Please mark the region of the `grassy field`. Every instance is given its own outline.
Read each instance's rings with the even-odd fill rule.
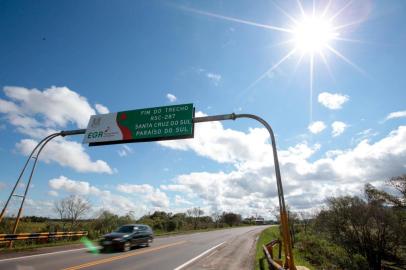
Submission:
[[[260,270],[260,267],[259,262],[261,258],[265,256],[262,249],[262,245],[268,243],[272,240],[280,238],[279,233],[279,227],[277,226],[272,226],[272,227],[265,229],[260,235],[257,244],[256,251],[255,266],[255,270]],[[311,270],[315,270],[316,268],[308,263],[298,251],[297,249],[294,249],[294,255],[295,265],[305,266]],[[265,262],[266,270],[268,266],[266,260]],[[282,251],[282,258],[284,258],[284,254]]]

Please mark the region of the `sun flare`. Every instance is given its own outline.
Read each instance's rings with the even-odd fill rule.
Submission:
[[[304,53],[319,53],[331,46],[331,42],[339,36],[338,32],[335,32],[334,28],[329,20],[324,19],[321,17],[312,16],[310,17],[305,17],[301,22],[300,20],[292,30],[293,37],[293,41],[295,45],[295,48]]]
[[[289,38],[279,43],[290,47],[289,51],[273,64],[261,75],[250,84],[243,92],[247,92],[274,71],[286,61],[293,58],[292,56],[296,55],[297,62],[296,67],[293,73],[305,57],[309,59],[309,122],[312,122],[313,106],[313,95],[315,64],[319,62],[316,58],[320,59],[327,69],[331,77],[333,78],[330,66],[328,62],[328,55],[334,55],[354,68],[360,73],[365,74],[365,72],[337,49],[333,43],[344,42],[352,42],[357,40],[349,39],[341,36],[340,30],[342,33],[347,28],[361,23],[363,20],[349,21],[345,21],[337,25],[337,18],[342,17],[344,12],[352,6],[354,0],[349,0],[335,11],[332,8],[332,0],[327,1],[324,8],[316,8],[316,1],[313,0],[313,9],[304,8],[301,0],[296,0],[300,13],[291,15],[273,1],[273,5],[291,21],[290,27],[284,27],[260,23],[195,9],[188,7],[182,7],[184,10],[206,16],[223,20],[287,34]]]

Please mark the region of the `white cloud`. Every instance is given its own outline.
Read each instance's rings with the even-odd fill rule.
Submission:
[[[168,208],[170,203],[169,204],[169,199],[165,192],[163,192],[159,189],[157,187],[157,189],[152,186],[148,184],[140,184],[142,185],[134,184],[121,184],[117,186],[117,190],[121,191],[122,192],[130,194],[134,194],[134,193],[142,195],[146,201],[150,202],[152,206],[160,208]]]
[[[83,181],[72,180],[64,176],[61,176],[57,178],[50,179],[48,184],[52,189],[57,190],[63,190],[71,193],[77,195],[93,195],[100,196],[107,195],[110,193],[108,192],[103,192],[99,189],[93,186],[91,186],[89,182]]]
[[[148,212],[148,209],[146,205],[139,201],[135,202],[130,198],[115,194],[109,194],[111,195],[100,197],[100,204],[94,205],[94,211],[101,210],[107,210],[116,214],[121,215],[127,214],[130,212],[134,213],[134,217],[140,217]]]
[[[226,129],[219,123],[199,123],[196,127],[194,140],[158,142],[162,146],[184,151],[191,150],[198,154],[219,162],[231,163],[235,168],[229,172],[193,172],[176,176],[170,184],[160,185],[161,189],[173,192],[192,198],[194,203],[199,203],[211,211],[235,211],[245,215],[259,214],[266,217],[270,216],[269,209],[278,204],[272,153],[268,139],[268,135],[265,129],[251,129],[247,132],[243,132]],[[297,210],[313,209],[323,206],[326,198],[331,196],[360,194],[365,183],[377,181],[382,182],[390,177],[404,173],[406,166],[406,126],[401,126],[382,139],[374,143],[363,141],[351,149],[331,149],[320,158],[314,160],[314,154],[321,149],[321,145],[317,144],[311,145],[304,141],[287,149],[278,150],[285,196],[287,203]]]
[[[170,93],[169,92],[166,96],[166,97],[169,101],[170,102],[172,103],[176,101],[177,99],[178,98],[174,95]]]
[[[69,141],[64,138],[60,138],[50,141],[41,153],[40,160],[47,162],[45,163],[55,162],[61,165],[61,166],[70,167],[79,172],[84,172],[105,173],[112,174],[113,172],[110,166],[104,161],[100,160],[92,161],[89,156],[84,150],[83,145],[77,142]],[[32,139],[24,139],[19,142],[16,145],[17,150],[27,156],[31,153],[32,149],[36,146],[38,142]]]
[[[219,84],[222,78],[223,77],[219,74],[214,73],[210,72],[206,73],[207,78],[216,86]]]
[[[6,185],[4,182],[0,182],[0,191],[4,189],[5,189]]]
[[[49,180],[48,184],[52,188],[51,192],[56,190],[68,192],[75,195],[85,196],[91,201],[91,205],[93,205],[93,212],[96,213],[101,210],[107,210],[113,212],[117,214],[122,215],[126,214],[131,211],[138,217],[146,213],[148,209],[144,204],[138,202],[134,203],[131,199],[117,194],[113,194],[108,190],[102,190],[90,184],[89,182],[85,181],[72,180],[64,176],[60,176],[60,177]]]
[[[127,156],[127,151],[126,153],[125,149],[119,149],[117,152],[120,157],[124,157]]]
[[[86,127],[90,116],[95,114],[95,110],[90,106],[85,97],[83,97],[66,87],[52,87],[42,91],[35,89],[28,89],[23,87],[5,86],[4,91],[5,95],[13,101],[14,107],[18,107],[18,113],[22,115],[28,115],[33,116],[37,114],[43,116],[44,120],[43,125],[51,127],[61,127],[65,126],[69,123],[73,123],[79,127],[82,128]],[[12,111],[10,108],[8,112],[17,112],[13,109]]]
[[[398,118],[402,118],[406,117],[406,111],[399,111],[395,112],[391,112],[391,113],[387,115],[386,120],[388,120]]]
[[[10,100],[0,99],[0,113],[5,114],[5,117],[11,125],[15,126],[17,131],[22,134],[28,135],[31,139],[24,139],[16,144],[18,150],[27,156],[35,146],[37,141],[70,125],[72,125],[82,128],[86,126],[90,116],[96,114],[95,110],[91,107],[86,98],[73,91],[66,87],[51,87],[41,91],[37,89],[29,89],[22,87],[7,86],[3,89],[6,97]],[[41,155],[41,159],[47,162],[54,161],[63,166],[68,166],[80,172],[91,172],[112,173],[112,170],[106,162],[101,160],[92,161],[81,144],[62,138],[58,138],[49,143]],[[102,105],[96,103],[96,108],[99,112],[108,109]]]
[[[148,184],[139,184],[141,185],[133,184],[121,184],[117,186],[117,190],[118,190],[125,193],[137,193],[141,194],[150,193],[154,192],[154,187]]]
[[[125,157],[128,156],[128,155],[133,153],[133,149],[130,147],[124,144],[120,146],[122,147],[117,151],[119,156],[121,157]]]
[[[53,190],[51,190],[47,192],[48,194],[49,195],[55,197],[57,197],[59,195],[57,191]]]
[[[326,127],[327,126],[323,123],[325,122],[320,121],[316,121],[312,123],[308,126],[309,131],[314,134],[317,134],[323,131]]]
[[[368,140],[375,136],[379,135],[379,132],[375,131],[371,129],[366,129],[362,131],[357,133],[352,139],[351,137],[351,143],[352,145],[357,144],[362,141],[364,140]]]
[[[95,104],[95,108],[98,113],[101,114],[107,114],[109,113],[109,109],[105,106],[101,104]]]
[[[0,99],[0,112],[5,113],[14,113],[18,112],[18,108],[17,105],[12,102]]]
[[[212,72],[205,70],[207,69],[199,68],[194,68],[194,70],[197,74],[205,76],[208,80],[216,86],[218,86],[222,78],[223,77],[219,74]]]
[[[166,194],[166,193],[161,191],[160,189],[156,189],[153,193],[151,193],[146,196],[146,200],[150,202],[153,206],[161,208],[165,208],[164,209],[169,207],[169,199]]]
[[[175,204],[178,205],[193,205],[193,203],[185,199],[183,199],[185,198],[179,195],[175,195]]]
[[[160,185],[160,188],[163,190],[178,192],[187,192],[191,191],[190,189],[182,185],[172,184],[168,185]]]
[[[56,217],[56,214],[54,214],[54,205],[52,201],[44,200],[34,200],[27,198],[25,202],[24,209],[24,215],[43,216]],[[12,205],[9,209],[10,212],[17,212],[16,205]]]
[[[344,153],[344,151],[342,150],[330,150],[326,152],[325,155],[328,158],[334,158]]]
[[[343,104],[347,102],[349,99],[350,98],[346,95],[344,95],[336,93],[323,92],[318,95],[318,102],[325,106],[326,107],[332,110],[336,110],[341,109]]]
[[[267,147],[263,148],[264,143],[268,141],[269,137],[269,133],[265,129],[257,128],[249,129],[249,134],[231,129],[224,129],[220,122],[207,122],[205,123],[200,123],[195,125],[195,136],[193,140],[184,140],[162,141],[158,142],[160,145],[174,149],[181,150],[194,150],[198,155],[210,158],[221,163],[231,163],[238,162],[242,160],[257,159],[258,155],[260,157],[267,151]],[[197,112],[196,117],[203,116],[205,115],[201,112]],[[250,143],[248,142],[258,142],[256,143]]]
[[[388,178],[402,173],[406,167],[406,125],[392,132],[388,136],[377,142],[371,144],[364,140],[353,149],[329,151],[325,157],[312,161],[308,161],[321,146],[317,145],[310,147],[305,142],[285,150],[280,150],[280,162],[286,201],[294,209],[310,209],[322,206],[326,198],[331,196],[360,194],[365,183],[377,181],[382,182]],[[214,211],[219,210],[234,211],[247,215],[255,213],[269,217],[269,209],[278,204],[276,197],[276,185],[271,156],[267,156],[267,161],[256,167],[247,161],[243,166],[237,166],[235,170],[228,173],[220,172],[211,173],[207,172],[199,172],[181,175],[173,179],[173,184],[180,193],[188,194],[192,193],[200,199]]]
[[[332,136],[335,137],[336,137],[342,134],[348,126],[346,123],[339,121],[334,121],[331,126],[332,128]]]

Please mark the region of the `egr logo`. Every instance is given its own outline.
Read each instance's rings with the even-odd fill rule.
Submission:
[[[102,138],[103,136],[103,131],[94,131],[96,132],[92,132],[88,133],[87,138],[89,139]]]

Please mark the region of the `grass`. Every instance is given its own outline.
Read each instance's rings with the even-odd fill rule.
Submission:
[[[256,250],[255,265],[255,270],[260,270],[260,267],[259,262],[261,258],[265,256],[262,247],[263,245],[268,243],[272,240],[280,238],[279,227],[277,226],[272,226],[262,231],[257,242]],[[315,270],[316,268],[306,261],[301,253],[296,249],[293,250],[294,256],[295,265],[299,266],[305,266],[311,270]],[[265,269],[267,269],[268,265],[265,259]],[[284,254],[282,250],[282,259],[284,258]],[[276,256],[276,249],[274,253]]]

